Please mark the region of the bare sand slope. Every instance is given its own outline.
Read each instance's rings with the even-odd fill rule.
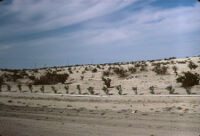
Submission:
[[[200,101],[199,97],[158,97],[147,96],[129,97],[108,97],[104,98],[100,97],[92,98],[94,97],[80,97],[58,96],[44,96],[46,95],[37,96],[25,95],[21,96],[1,94],[0,99],[0,135],[3,136],[58,136],[154,136],[200,136]]]

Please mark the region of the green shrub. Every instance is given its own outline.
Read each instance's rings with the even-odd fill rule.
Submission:
[[[51,86],[52,89],[55,94],[57,94],[57,91],[55,87],[53,86]]]
[[[177,66],[173,66],[172,68],[175,74],[176,73],[177,75],[177,70],[178,70]]]
[[[121,67],[122,68],[114,68],[115,75],[116,73],[120,78],[124,78],[128,76],[127,70],[126,70]]]
[[[77,89],[79,94],[81,94],[81,90],[80,85],[77,85]]]
[[[159,65],[156,65],[153,69],[154,72],[159,75],[165,75],[167,72],[168,67],[164,66],[162,66],[158,64]]]
[[[199,83],[200,78],[199,74],[195,73],[194,74],[188,71],[189,72],[184,72],[184,75],[179,76],[176,80],[177,82],[182,84],[182,87],[186,88],[191,87],[195,85],[198,85]]]
[[[65,91],[66,89],[66,94],[70,93],[69,92],[69,86],[64,86]]]
[[[149,87],[149,89],[151,94],[155,94],[154,89],[155,89],[154,86],[153,86]]]
[[[63,83],[68,79],[69,75],[67,74],[58,74],[54,72],[55,73],[51,73],[49,71],[47,74],[42,76],[38,79],[35,79],[34,84],[37,85],[48,85],[52,84]]]
[[[121,95],[122,95],[122,90],[121,85],[117,85],[119,86],[116,86],[117,91],[118,89],[118,94]]]
[[[175,90],[171,85],[169,86],[166,87],[166,88],[169,92],[169,94],[174,94]]]
[[[95,68],[91,70],[93,71],[91,72],[96,73],[97,71],[97,69]]]
[[[41,86],[40,90],[43,94],[45,89],[44,86]]]
[[[17,85],[20,92],[22,91],[22,87],[19,83],[19,85]]]
[[[132,87],[133,92],[134,90],[135,95],[137,95],[138,94],[137,89],[137,87]]]
[[[107,78],[107,79],[103,77],[102,76],[102,80],[108,89],[109,88],[110,88],[111,83],[111,79]]]
[[[31,83],[30,85],[29,83],[28,87],[31,93],[32,93],[33,88]]]
[[[137,69],[134,67],[130,67],[128,68],[129,72],[131,72],[133,74],[137,72]]]
[[[107,87],[104,86],[102,89],[106,95],[109,95],[109,91]]]
[[[10,93],[11,90],[11,86],[9,85],[7,85],[7,89]]]
[[[94,87],[88,87],[87,90],[88,88],[88,92],[92,95],[94,95]]]
[[[190,70],[195,69],[199,66],[194,63],[195,62],[190,61],[188,65],[188,68],[189,66]]]

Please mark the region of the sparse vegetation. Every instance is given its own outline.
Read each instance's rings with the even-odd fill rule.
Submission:
[[[102,76],[102,81],[103,81],[107,88],[109,88],[111,84],[111,79],[107,78],[107,79],[103,77]]]
[[[135,95],[137,95],[138,94],[137,89],[137,87],[132,87],[133,92],[134,90]]]
[[[66,94],[69,94],[69,86],[64,86],[65,91],[66,89]]]
[[[18,88],[20,92],[22,91],[22,87],[20,83],[19,85],[17,85]]]
[[[45,89],[44,86],[41,86],[40,90],[43,94]]]
[[[176,80],[177,82],[182,84],[182,87],[186,88],[191,87],[195,85],[198,85],[199,83],[200,78],[199,74],[195,73],[194,74],[188,71],[189,72],[184,72],[183,75],[179,75],[179,76]]]
[[[162,66],[158,63],[153,69],[154,72],[159,75],[165,75],[167,72],[168,67],[164,66]]]
[[[131,72],[133,74],[137,72],[137,69],[134,67],[130,67],[128,68],[129,72]]]
[[[150,86],[149,89],[151,94],[155,94],[154,89],[156,88],[154,86]]]
[[[88,88],[88,92],[92,95],[94,95],[94,87],[88,87],[87,90]]]
[[[57,94],[57,91],[55,87],[53,86],[51,86],[52,89],[55,94]]]
[[[78,94],[81,94],[81,90],[80,85],[77,85]]]
[[[11,87],[8,83],[7,88],[7,89],[10,93],[11,90]]]
[[[171,85],[169,86],[166,87],[166,88],[169,92],[169,94],[174,94],[175,90]]]
[[[39,79],[35,79],[34,84],[37,85],[48,85],[52,84],[63,83],[68,79],[69,75],[67,74],[58,74],[55,72],[52,73],[48,72],[47,74],[40,77]]]
[[[105,86],[104,85],[102,89],[106,95],[109,95],[109,91],[107,87]]]
[[[189,61],[188,68],[189,66],[190,70],[195,69],[199,66],[194,63],[195,62]]]
[[[115,67],[114,69],[114,73],[118,75],[120,78],[124,78],[128,76],[127,72],[128,71],[121,67],[122,68],[119,68]]]
[[[177,66],[173,66],[172,68],[175,74],[176,73],[177,75],[177,70],[178,70]]]
[[[117,91],[118,89],[118,94],[121,95],[122,95],[122,89],[121,85],[117,85],[119,86],[116,86]]]
[[[32,84],[29,84],[28,87],[31,93],[32,93],[33,89],[33,88]]]

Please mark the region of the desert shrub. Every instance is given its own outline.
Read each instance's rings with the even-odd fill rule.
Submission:
[[[77,85],[77,89],[79,94],[81,94],[81,90],[80,85]]]
[[[124,78],[128,76],[127,71],[128,70],[126,70],[121,67],[122,68],[114,68],[114,72],[121,78]]]
[[[43,94],[45,89],[44,86],[41,86],[40,90]]]
[[[36,79],[35,76],[31,75],[33,76],[29,76],[30,81],[31,80],[35,80]]]
[[[116,86],[117,91],[118,89],[118,94],[121,95],[122,95],[122,90],[121,85],[117,85],[119,86]]]
[[[177,61],[178,64],[186,64],[187,61]]]
[[[57,94],[57,91],[55,87],[53,86],[51,86],[52,89],[55,94]]]
[[[106,95],[109,95],[109,91],[107,87],[103,86],[102,90],[103,90]]]
[[[130,67],[128,68],[129,72],[133,73],[132,74],[137,72],[137,69],[134,67]]]
[[[97,68],[100,69],[101,69],[100,65],[97,65]]]
[[[3,77],[0,77],[0,85],[4,84],[4,82]]]
[[[111,84],[111,79],[107,78],[107,79],[103,77],[102,76],[102,81],[103,81],[107,88],[109,88]]]
[[[85,79],[84,78],[84,76],[81,76],[81,80]]]
[[[38,79],[35,79],[34,82],[35,85],[48,85],[52,84],[63,83],[68,79],[69,75],[67,74],[58,74],[54,72],[55,73],[50,73],[48,72],[47,74],[42,76]]]
[[[28,87],[30,91],[31,93],[33,89],[33,88],[32,84],[29,84]]]
[[[10,93],[11,90],[11,86],[9,85],[7,85],[7,89]]]
[[[176,73],[177,75],[177,70],[178,70],[177,66],[173,66],[172,68],[175,74]]]
[[[191,87],[195,85],[198,85],[199,83],[200,78],[199,74],[195,73],[194,74],[188,71],[189,72],[184,72],[184,75],[179,75],[179,76],[176,80],[177,82],[182,84],[182,87],[186,88]]]
[[[187,87],[186,89],[185,87],[186,93],[190,95],[191,93],[191,87]]]
[[[64,86],[65,91],[66,89],[66,94],[70,93],[69,92],[69,86]]]
[[[70,68],[69,66],[68,71],[70,74],[73,74],[71,66]]]
[[[0,84],[0,92],[2,92],[2,84]]]
[[[135,95],[137,95],[138,94],[137,89],[137,87],[132,87],[133,92],[134,90]]]
[[[108,70],[107,70],[103,72],[103,76],[109,76],[110,75],[110,71]]]
[[[190,61],[188,65],[188,68],[189,66],[190,70],[195,69],[199,66],[194,63],[195,62]]]
[[[169,94],[174,94],[175,90],[171,85],[169,86],[166,87],[166,88],[169,92]]]
[[[18,88],[21,93],[22,89],[22,86],[20,84],[16,86],[18,87]]]
[[[145,65],[141,65],[140,71],[147,71],[147,66]]]
[[[149,89],[151,94],[155,94],[154,89],[155,89],[154,86],[150,86]]]
[[[156,65],[153,69],[154,72],[159,75],[165,75],[167,72],[168,67],[164,66],[162,66],[158,64],[159,65]]]
[[[91,72],[96,73],[97,71],[97,69],[95,68],[91,70],[93,71]]]
[[[89,87],[87,88],[89,93],[92,95],[94,94],[94,87]]]

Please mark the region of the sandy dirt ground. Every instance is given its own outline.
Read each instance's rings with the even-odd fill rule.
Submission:
[[[53,95],[31,94],[25,94],[21,95],[5,93],[1,93],[0,98],[0,135],[3,136],[58,136],[200,136],[200,98],[197,96],[126,96],[92,97],[85,96],[83,97],[73,97],[65,95]]]

